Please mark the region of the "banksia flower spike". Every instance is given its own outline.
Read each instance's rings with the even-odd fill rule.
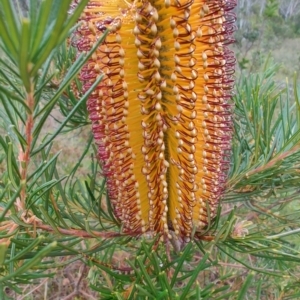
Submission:
[[[110,32],[104,42],[97,50],[83,69],[80,76],[86,91],[102,72],[105,77],[88,100],[88,108],[100,159],[104,174],[107,178],[107,187],[116,217],[122,222],[124,232],[130,234],[140,234],[144,232],[159,233],[169,237],[171,229],[179,237],[189,241],[193,228],[200,229],[207,225],[209,218],[214,217],[224,189],[229,162],[229,155],[232,131],[231,110],[230,100],[232,91],[235,60],[233,54],[226,45],[232,42],[235,16],[231,11],[236,4],[236,0],[159,0],[155,1],[139,0],[95,0],[89,2],[81,19],[76,45],[79,51],[88,51],[107,28]]]

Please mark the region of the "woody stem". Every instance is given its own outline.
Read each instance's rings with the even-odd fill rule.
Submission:
[[[27,113],[27,117],[25,127],[25,131],[26,143],[24,153],[21,148],[20,151],[20,167],[21,181],[23,185],[21,192],[21,203],[22,209],[25,209],[26,189],[26,183],[29,161],[30,163],[30,154],[32,139],[32,131],[34,124],[33,116],[34,104],[34,88],[33,83],[31,83],[30,90],[27,94],[26,97],[26,103],[29,109]]]

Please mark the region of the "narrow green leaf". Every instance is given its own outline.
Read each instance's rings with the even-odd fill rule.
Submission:
[[[33,203],[40,199],[47,191],[53,187],[58,184],[58,182],[63,180],[68,176],[65,176],[59,179],[60,180],[53,179],[50,181],[43,184],[34,190],[34,191],[28,198],[27,202],[31,204],[30,205],[28,208],[29,209]],[[31,201],[37,194],[37,196],[34,200],[34,202],[30,203]]]
[[[148,257],[151,257],[151,263],[153,264],[154,272],[155,274],[159,274],[161,271],[161,261],[158,257],[156,252],[152,250],[151,253],[147,254]],[[152,247],[150,244],[151,248],[147,249],[147,253]],[[147,247],[145,244],[145,248]],[[164,270],[163,273],[165,273]]]
[[[20,218],[16,213],[16,212],[12,214],[10,214],[9,218],[16,224],[23,227],[28,228],[32,227],[32,225],[27,223],[26,223],[20,219]],[[13,242],[13,239],[12,240]]]
[[[151,299],[157,299],[157,295],[157,294],[155,294],[156,296],[155,296],[149,292],[141,286],[138,284],[135,285],[135,287],[143,294],[140,296],[144,297],[145,297],[145,296],[150,298]]]
[[[79,71],[91,56],[93,53],[104,40],[108,32],[107,30],[87,54],[80,54],[80,55],[68,71],[64,78],[63,82],[61,82],[59,89],[53,97],[45,107],[36,114],[34,115],[34,119],[35,119],[39,116],[44,113],[48,116],[48,112],[47,111],[52,107],[53,107],[61,95],[66,89],[70,84],[71,82],[76,76]]]
[[[21,274],[26,272],[27,271],[31,268],[37,265],[45,256],[56,248],[57,244],[57,242],[56,241],[51,243],[45,247],[34,256],[35,257],[27,261],[21,266],[19,267],[8,275],[0,278],[0,282],[4,282]]]
[[[13,154],[13,150],[12,143],[10,142],[6,145],[8,146],[7,155],[7,166],[8,176],[13,186],[17,191],[18,187],[17,181],[20,179],[15,177],[16,173],[15,174],[13,165],[12,161],[14,160]]]
[[[4,86],[5,85],[0,85],[0,90],[3,92],[10,98],[18,101],[24,103],[24,97],[22,93],[22,89],[20,89],[20,86],[11,80],[10,76],[8,76],[9,72],[9,70],[0,68],[0,72],[1,76],[7,81],[7,86],[13,89],[15,91],[12,91]],[[16,80],[16,78],[12,78],[15,80]],[[1,59],[0,62],[1,64]]]
[[[41,94],[46,87],[47,89],[47,86],[51,81],[57,74],[55,72],[53,73],[44,80],[40,80],[40,83],[38,87],[35,91],[35,92],[34,96],[36,100],[36,104],[38,104],[38,99],[40,99],[39,95]]]
[[[82,154],[79,159],[76,163],[73,168],[70,172],[70,177],[69,177],[71,180],[70,184],[72,184],[72,180],[75,175],[76,172],[80,166],[83,160],[88,152],[93,141],[93,136],[94,135],[90,134],[89,138],[86,144],[84,151],[83,150]],[[94,175],[94,172],[93,173]]]
[[[227,290],[230,289],[231,286],[229,285],[225,285],[218,288],[214,288],[212,291],[212,294],[217,294],[221,292],[223,292]],[[216,284],[211,285],[213,286]],[[225,293],[221,293],[223,294]]]
[[[296,72],[294,76],[293,87],[294,97],[295,99],[297,110],[296,114],[297,118],[297,123],[299,127],[300,125],[300,102],[298,90],[297,81],[297,75]]]
[[[0,267],[1,269],[3,265],[5,260],[6,254],[8,247],[9,246],[5,243],[2,243],[0,239]]]
[[[236,297],[236,293],[237,292],[233,291],[228,293],[223,293],[222,295],[218,297],[215,297],[212,299],[217,300],[232,299],[236,299],[234,298],[230,298],[230,296]],[[205,298],[206,300],[210,300],[212,298]]]
[[[44,236],[41,235],[34,239],[33,240],[31,244],[30,244],[19,252],[13,257],[10,260],[6,261],[6,265],[7,264],[11,262],[15,262],[20,259],[27,253],[34,249],[37,246],[44,240]]]
[[[1,191],[0,198],[0,203],[4,203],[4,200],[3,200],[5,196],[8,192],[9,188],[10,188],[8,184],[6,185],[5,186]]]
[[[64,26],[63,30],[61,33],[59,44],[64,40],[68,33],[77,21],[86,5],[88,4],[89,0],[82,0],[77,6],[75,10],[73,10],[71,15]]]
[[[112,295],[112,293],[111,289],[106,288],[101,286],[100,287],[92,284],[90,284],[90,287],[94,290],[100,293],[102,297],[107,297],[108,300]]]
[[[14,49],[18,49],[19,47],[20,36],[17,21],[18,23],[18,18],[16,13],[12,5],[12,1],[8,0],[2,0],[3,16],[2,14],[1,19],[3,18],[5,21],[7,25],[7,34],[9,34],[9,37],[14,47]],[[1,35],[6,33],[6,29],[5,31],[1,31]]]
[[[11,238],[12,245],[11,243],[11,246],[10,257],[14,257],[16,252],[16,245],[12,240]],[[14,269],[14,262],[10,262],[9,265],[9,272],[10,274],[13,273]]]
[[[38,167],[27,177],[27,182],[30,182],[30,184],[27,189],[28,193],[32,188],[39,178],[40,179],[44,172],[53,164],[55,165],[58,157],[59,156],[61,152],[60,151],[54,155],[49,161],[45,161]],[[31,182],[29,181],[32,179],[33,179]]]
[[[10,199],[6,204],[4,209],[1,215],[0,216],[0,223],[2,222],[5,217],[6,213],[11,209],[14,209],[14,204],[16,200],[19,196],[22,188],[22,186],[19,186],[19,187],[12,197]]]
[[[110,200],[108,193],[106,193],[106,198],[105,196],[106,202],[106,204],[108,209],[107,209],[111,219],[114,223],[119,225],[119,226],[121,225],[119,221],[116,218],[114,214],[114,209]]]
[[[16,121],[14,117],[13,118],[13,113],[14,113],[11,109],[9,104],[10,104],[7,98],[6,97],[6,96],[0,94],[0,98],[3,105],[3,107],[5,110],[6,114],[8,118],[11,123],[11,124],[15,125],[16,123]]]
[[[35,119],[40,115],[43,113],[43,115],[39,122],[35,128],[33,133],[33,137],[32,148],[33,149],[38,139],[40,131],[42,130],[43,126],[49,115],[51,111],[61,95],[63,93],[70,83],[75,77],[80,69],[95,50],[97,45],[102,42],[103,39],[100,39],[87,55],[80,55],[78,59],[76,61],[72,66],[66,75],[64,80],[61,84],[58,90],[51,100],[39,111],[34,114],[34,119]],[[50,65],[50,60],[48,60],[47,63],[47,68],[43,74],[46,78],[46,71],[47,69]],[[40,97],[41,93],[37,95]],[[80,105],[77,106],[80,107]]]
[[[117,292],[114,293],[114,294],[117,298],[117,300],[124,300],[123,296],[121,296],[123,295]]]
[[[262,289],[261,291],[263,281],[261,280],[260,279],[257,285],[256,300],[260,300],[262,299],[261,297],[262,295],[261,296]]]
[[[92,86],[90,88],[86,93],[78,102],[74,107],[68,116],[61,124],[59,128],[54,132],[52,136],[48,139],[38,148],[32,151],[31,155],[33,156],[34,155],[43,149],[50,143],[52,142],[55,137],[59,134],[68,122],[69,120],[75,113],[82,103],[86,101],[89,96],[97,86],[101,80],[102,80],[103,76],[99,76]]]
[[[97,236],[93,234],[93,233],[90,227],[89,221],[86,219],[84,220],[85,224],[85,230],[92,236],[96,238],[97,238]],[[113,251],[112,252],[113,254]]]
[[[227,221],[224,224],[218,231],[217,235],[215,237],[215,243],[216,243],[220,240],[226,240],[226,239],[231,232],[234,225],[234,223],[236,220],[236,218],[234,216],[234,210],[233,210],[228,217]]]
[[[125,281],[126,282],[130,281],[130,276],[121,274],[119,274],[115,271],[109,266],[102,264],[97,261],[93,261],[92,263],[97,266],[111,276],[117,280]]]
[[[170,283],[167,277],[165,272],[160,272],[159,275],[160,283],[161,281],[162,285],[166,288],[168,293],[169,299],[172,299],[173,294],[172,287],[171,288]]]
[[[43,175],[44,175],[45,181],[49,181],[53,179],[56,169],[56,164],[57,160],[54,160],[53,163],[49,164],[49,168],[46,168]],[[51,196],[53,196],[52,190],[50,189],[46,191],[44,198],[45,199],[44,204],[44,208],[48,211],[50,201],[53,205],[51,198]],[[42,153],[42,157],[45,162],[49,156],[49,154],[46,154],[46,156],[43,150]],[[55,212],[59,219],[63,221],[58,210],[54,207]],[[47,148],[51,148],[51,143],[50,146]],[[59,154],[60,152],[56,153]]]
[[[21,23],[22,29],[20,42],[19,59],[19,65],[20,75],[25,88],[28,93],[32,92],[31,91],[30,77],[30,68],[31,68],[29,59],[29,55],[30,37],[31,39],[30,32],[30,23],[29,19],[28,19],[23,18]]]
[[[193,284],[197,278],[199,274],[200,271],[204,269],[207,258],[208,260],[209,254],[210,253],[206,253],[201,260],[201,261],[193,272],[193,274],[190,279],[186,286],[185,287],[181,295],[180,299],[182,300],[186,299],[186,297],[190,291]]]
[[[9,232],[10,233],[5,233],[0,235],[0,239],[6,238],[10,239],[10,241],[12,240],[15,235],[19,232],[19,228],[17,226],[14,230]],[[10,213],[9,218],[9,219],[13,220],[14,219],[10,217],[12,216]]]
[[[35,104],[34,111],[37,108],[41,98],[43,94],[43,88],[40,88],[43,86],[44,88],[48,81],[48,77],[52,78],[51,77],[56,75],[55,71],[54,73],[49,75],[49,70],[53,62],[53,57],[55,52],[52,52],[48,57],[48,58],[43,66],[42,71],[41,69],[41,74],[38,78],[35,89],[34,96],[35,100]],[[34,116],[38,113],[36,112],[34,114]]]
[[[46,221],[46,224],[49,224],[54,231],[59,235],[61,234],[58,229],[55,223],[51,217],[49,215],[42,205],[39,205],[39,208],[42,214]]]
[[[38,14],[40,11],[40,1],[36,0],[33,0],[29,1],[29,11],[30,25],[30,29],[31,35],[33,38],[31,38],[30,43],[30,53],[28,54],[31,55],[32,47],[35,39],[34,39],[35,34],[34,34],[37,29],[38,31],[38,27],[41,25],[37,23]],[[31,57],[29,56],[29,61],[30,59],[31,61]]]
[[[198,281],[196,284],[196,292],[195,290],[196,298],[197,300],[201,300],[202,299],[201,295],[201,291]]]
[[[144,263],[141,259],[140,257],[137,257],[136,261],[139,267],[141,273],[148,286],[149,286],[152,292],[153,296],[156,296],[157,298],[158,294],[156,288],[155,288],[153,283],[146,269],[145,268]]]
[[[279,239],[283,237],[290,236],[288,235],[293,235],[297,233],[300,233],[300,228],[295,229],[282,232],[278,234],[267,236],[266,238],[271,240],[275,239]]]
[[[14,47],[13,43],[10,38],[7,30],[4,23],[0,15],[0,30],[1,34],[0,39],[0,50],[2,47],[2,49],[5,53],[11,60],[11,61],[16,62],[17,54],[16,48]]]
[[[0,136],[0,143],[2,146],[7,156],[8,156],[8,143],[11,143],[10,139],[8,138],[10,137],[6,137],[6,141],[3,139],[1,135]],[[14,156],[13,151],[11,154],[12,159],[11,162],[13,166],[14,172],[16,173],[18,178],[20,178],[19,167],[17,162]]]
[[[183,265],[186,260],[186,259],[190,253],[191,249],[193,245],[193,243],[189,243],[185,248],[184,251],[180,257],[176,267],[173,274],[172,279],[170,284],[172,288],[173,288],[176,281],[178,275]]]
[[[27,142],[23,136],[18,130],[15,125],[12,125],[11,128],[16,135],[19,141],[23,151],[25,151],[25,147],[27,146]]]
[[[37,55],[38,48],[39,48],[42,42],[46,26],[47,26],[49,18],[50,12],[51,14],[51,9],[53,0],[42,0],[40,3],[40,9],[39,7],[38,17],[35,28],[35,32],[33,34],[33,43],[31,47],[30,56],[30,57],[33,63],[36,61],[32,58]]]
[[[16,114],[19,118],[18,122],[19,121],[20,121],[25,125],[26,122],[25,121],[24,115],[22,115],[22,110],[16,106],[14,102],[9,100],[6,96],[7,95],[0,94],[0,97],[2,101],[2,103],[5,109],[6,113],[10,120],[12,124],[16,126],[18,124],[17,119],[17,118],[12,115],[14,115]]]
[[[14,80],[18,80],[19,78],[19,74],[15,64],[17,64],[17,62],[16,61],[14,65],[14,61],[12,58],[12,61],[7,60],[5,57],[0,57],[0,63],[6,68],[3,70],[7,69],[6,72],[12,77],[14,77]],[[8,73],[10,72],[11,74]],[[1,46],[1,42],[0,44]]]
[[[239,300],[244,300],[246,297],[246,293],[249,287],[254,276],[252,273],[249,273],[244,283],[239,291],[238,295],[236,299]]]
[[[68,199],[66,196],[65,189],[62,187],[61,182],[58,182],[57,186],[56,188],[58,189],[61,200],[62,199],[65,206],[66,211],[68,214],[68,218],[75,224],[81,228],[84,229],[84,223],[78,218],[76,216],[70,208],[70,204]],[[56,169],[55,172],[55,176],[58,180],[59,178],[59,176]]]
[[[56,16],[55,24],[53,28],[49,27],[49,30],[45,32],[43,40],[44,44],[43,43],[40,49],[39,48],[37,59],[33,58],[34,65],[30,75],[35,76],[36,73],[44,63],[54,48],[58,46],[61,42],[60,36],[63,30],[63,24],[68,16],[68,11],[70,4],[72,0],[65,0],[63,1],[57,1],[53,4],[58,5],[55,3],[60,3],[59,12]]]

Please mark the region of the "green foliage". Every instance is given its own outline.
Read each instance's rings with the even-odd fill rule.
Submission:
[[[63,174],[60,166],[65,160],[54,148],[54,142],[62,138],[66,132],[73,133],[80,127],[89,126],[85,102],[97,83],[85,94],[81,92],[77,74],[94,50],[96,46],[88,53],[77,57],[67,38],[70,31],[75,30],[76,20],[87,1],[81,1],[79,7],[71,15],[67,14],[71,1],[50,0],[30,2],[30,11],[23,16],[14,9],[9,0],[1,0],[0,5],[0,45],[2,53],[0,61],[0,114],[1,118],[0,163],[0,299],[8,299],[7,288],[21,295],[23,284],[37,283],[42,277],[54,277],[56,270],[79,260],[89,267],[88,278],[91,288],[98,292],[101,299],[295,299],[300,295],[298,280],[300,269],[299,227],[300,107],[300,89],[296,75],[292,84],[278,85],[274,79],[277,68],[268,61],[258,73],[248,74],[245,69],[236,87],[232,163],[222,209],[201,236],[182,246],[182,250],[178,252],[172,247],[181,241],[174,240],[172,245],[150,236],[132,237],[123,235],[121,226],[115,218],[106,190],[105,182],[96,158],[97,154],[91,134],[85,137],[79,158],[75,159],[68,174]],[[48,121],[55,114],[55,128],[49,133]],[[88,175],[80,176],[83,167]],[[99,44],[105,36],[99,36]]]
[[[296,15],[292,18],[290,26],[293,28],[294,32],[298,35],[300,35],[300,13]]]
[[[277,0],[267,0],[267,2],[264,11],[263,16],[267,18],[272,18],[278,16],[279,6],[279,4]]]

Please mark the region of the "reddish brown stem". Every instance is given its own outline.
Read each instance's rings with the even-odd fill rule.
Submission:
[[[111,238],[125,236],[129,236],[127,235],[116,232],[100,232],[92,231],[91,234],[83,230],[72,229],[56,228],[61,234],[66,235],[70,235],[85,238],[94,238],[98,237],[105,238]],[[36,228],[38,228],[42,229],[46,231],[53,232],[55,231],[51,226],[40,223],[38,223],[37,225],[36,223]]]
[[[27,116],[25,127],[25,135],[27,144],[24,153],[21,149],[19,157],[20,161],[20,165],[21,181],[24,185],[21,191],[21,205],[22,209],[25,209],[26,190],[26,186],[25,184],[26,182],[28,166],[30,161],[30,154],[32,139],[32,131],[34,124],[33,116],[34,104],[34,87],[32,83],[31,85],[30,91],[27,95],[26,99],[26,103],[29,109],[29,113],[28,111]]]
[[[295,145],[290,150],[283,153],[277,156],[271,160],[266,164],[248,172],[246,175],[246,177],[250,177],[252,175],[263,171],[267,169],[275,166],[275,164],[282,161],[287,157],[299,151],[299,145]]]

